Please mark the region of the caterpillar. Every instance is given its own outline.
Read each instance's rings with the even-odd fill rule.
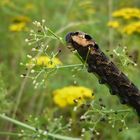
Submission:
[[[140,92],[138,88],[133,84],[123,72],[119,70],[115,64],[108,58],[91,36],[83,32],[70,32],[66,35],[65,39],[69,49],[74,50],[76,50],[83,60],[84,61],[87,63],[87,68],[89,73],[92,73],[96,75],[99,80],[100,85],[101,84],[105,84],[107,85],[109,89],[111,94],[116,95],[119,97],[122,104],[126,104],[129,106],[133,107],[136,111],[139,117],[140,115]]]

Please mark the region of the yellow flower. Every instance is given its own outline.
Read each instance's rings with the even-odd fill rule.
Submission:
[[[53,68],[57,66],[57,65],[61,65],[62,63],[58,58],[54,58],[52,59],[46,56],[40,56],[35,59],[32,59],[32,60],[31,64],[35,64],[37,66],[46,66],[48,68]]]
[[[89,89],[85,87],[79,86],[70,86],[66,87],[63,88],[59,89],[58,89],[53,92],[54,97],[53,98],[54,101],[58,106],[64,108],[62,107],[66,107],[66,106],[75,104],[75,102],[79,103],[83,103],[83,101],[87,98],[94,98],[93,94],[92,96],[92,91]]]
[[[138,22],[134,22],[124,27],[123,32],[129,35],[133,34],[134,33],[140,33],[140,21]]]
[[[110,27],[114,28],[118,28],[120,25],[121,24],[117,21],[109,21],[107,25]]]
[[[31,21],[31,19],[29,17],[25,16],[17,16],[13,18],[12,17],[12,22],[15,23],[21,23],[22,22],[27,23]]]
[[[140,18],[140,9],[136,8],[123,8],[121,9],[116,11],[112,13],[113,17],[121,17],[125,19],[138,18]]]
[[[22,23],[11,24],[9,27],[9,30],[13,32],[17,32],[22,31],[25,27],[26,24],[24,22]]]
[[[9,30],[13,32],[17,32],[25,30],[26,28],[27,23],[31,21],[30,20],[28,17],[24,16],[16,16],[18,17],[14,17],[12,20],[13,23],[9,26]]]

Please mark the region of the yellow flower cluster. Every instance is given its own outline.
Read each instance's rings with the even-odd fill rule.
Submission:
[[[69,87],[65,87],[61,89],[58,89],[53,92],[54,96],[53,101],[54,99],[54,101],[58,106],[63,108],[69,105],[73,105],[75,102],[79,103],[83,103],[83,101],[87,98],[94,98],[93,94],[92,96],[92,91],[89,89],[85,87],[79,86],[67,86]]]
[[[57,66],[57,65],[61,65],[62,63],[58,58],[54,58],[52,59],[46,56],[40,56],[35,59],[32,59],[32,62],[31,63],[35,64],[37,67],[37,65],[40,66],[44,66],[48,68],[53,68]]]
[[[124,28],[123,32],[129,35],[130,35],[134,33],[140,33],[140,21],[138,22],[134,22],[124,27]]]
[[[113,11],[113,15],[112,13],[113,17],[121,17],[125,19],[138,18],[140,18],[140,9],[136,8],[124,8],[119,10],[118,10],[114,12]]]
[[[115,29],[119,27],[120,25],[121,24],[117,21],[109,21],[107,25],[110,27],[115,28]]]
[[[26,29],[26,26],[29,21],[30,23],[30,19],[28,17],[24,16],[16,16],[18,17],[14,17],[12,20],[12,24],[9,26],[9,30],[13,32],[19,32]]]
[[[17,32],[21,31],[25,28],[26,24],[24,23],[17,23],[15,24],[16,23],[12,24],[9,26],[9,30],[13,32]]]
[[[121,22],[117,20],[111,21],[109,21],[107,25],[112,28],[116,29],[121,33],[127,33],[125,34],[132,35],[134,33],[140,33],[140,21],[138,21],[140,18],[140,9],[136,8],[122,8],[122,9],[115,11],[112,13],[112,16],[117,18],[118,17],[124,18],[125,22],[122,22],[122,25]],[[125,25],[123,24],[126,23],[126,19],[127,20],[128,20],[128,22],[130,22]]]

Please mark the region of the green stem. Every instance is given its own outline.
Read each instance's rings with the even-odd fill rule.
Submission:
[[[128,113],[132,111],[130,109],[122,110],[116,110],[118,111],[112,110],[107,111],[109,110],[99,110],[94,108],[94,110],[91,110],[85,113],[84,115],[86,115],[90,113],[105,113],[110,114],[108,113],[113,113],[117,112],[118,113],[122,113],[127,112]]]
[[[61,65],[63,66],[59,65],[53,68],[49,68],[43,67],[44,71],[45,70],[58,69],[56,70],[60,69],[74,67],[82,67],[84,65],[82,64],[72,64],[68,65]]]
[[[131,110],[129,109],[125,109],[127,110],[123,110],[113,111],[114,110],[110,111],[103,111],[103,113],[116,113],[114,112],[120,113],[127,112],[131,112]]]
[[[36,130],[37,129],[29,125],[19,121],[11,118],[3,114],[0,114],[0,118],[13,123],[27,129],[37,132],[40,134],[44,136],[48,136],[62,140],[82,140],[79,138],[74,138],[60,135],[46,132],[46,131],[40,129]]]
[[[71,65],[67,65],[61,66],[57,66],[58,69],[63,68],[67,68],[74,67],[83,66],[83,64],[75,64]]]
[[[87,54],[86,57],[83,67],[85,68],[87,61],[90,51],[90,49],[89,49]]]
[[[65,44],[62,38],[58,36],[49,28],[48,27],[48,31],[55,37],[63,44]]]
[[[0,134],[1,135],[11,136],[22,137],[31,137],[32,135],[20,133],[10,132],[1,131]]]
[[[7,132],[0,132],[0,135],[7,135],[5,136],[9,135],[14,136],[19,136],[19,133]]]

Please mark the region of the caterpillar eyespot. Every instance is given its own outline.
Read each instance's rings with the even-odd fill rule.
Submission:
[[[86,34],[85,37],[85,39],[90,40],[92,39],[92,37]]]
[[[138,115],[140,116],[140,92],[138,88],[132,83],[124,73],[119,70],[115,64],[111,61],[109,59],[102,51],[99,47],[97,43],[95,42],[91,36],[83,32],[71,32],[66,35],[66,40],[67,44],[71,45],[77,51],[84,61],[86,61],[88,69],[88,72],[93,73],[99,78],[99,83],[102,84],[106,84],[108,87],[112,95],[116,95],[119,97],[122,104],[126,104],[132,107],[136,110]],[[81,37],[82,35],[82,39]],[[88,53],[88,57],[87,55]]]

